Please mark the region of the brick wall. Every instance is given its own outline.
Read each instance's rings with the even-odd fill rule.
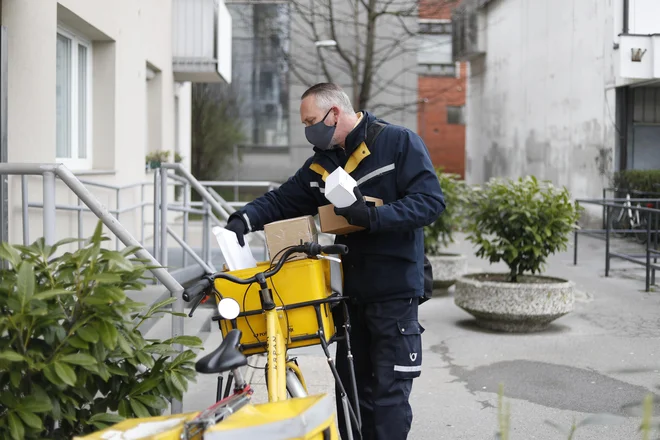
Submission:
[[[460,77],[449,77],[426,75],[418,75],[418,90],[420,103],[418,107],[418,131],[424,140],[428,148],[434,165],[443,167],[446,172],[455,173],[465,176],[465,125],[447,124],[447,106],[465,107],[465,96],[467,68],[465,63],[460,63]],[[451,19],[451,10],[461,2],[452,0],[422,0],[420,4],[420,18],[439,19]]]

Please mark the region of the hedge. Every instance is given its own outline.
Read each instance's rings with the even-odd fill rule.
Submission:
[[[612,180],[612,186],[617,189],[626,190],[635,190],[643,192],[653,192],[660,193],[660,170],[624,170],[615,173]]]

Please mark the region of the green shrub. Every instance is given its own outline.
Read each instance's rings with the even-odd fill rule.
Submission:
[[[560,250],[566,249],[569,234],[576,226],[580,209],[577,203],[571,203],[568,190],[555,188],[551,183],[540,184],[534,176],[517,179],[517,181],[493,179],[480,190],[475,190],[472,202],[469,206],[468,223],[469,240],[478,246],[477,256],[486,258],[492,263],[503,261],[507,264],[510,270],[508,281],[517,282],[519,276],[527,272],[534,274],[542,272],[548,256]]]
[[[454,241],[453,234],[461,229],[465,215],[465,209],[467,205],[469,196],[470,188],[457,174],[452,174],[444,173],[439,169],[437,173],[441,188],[443,192],[446,206],[445,210],[434,223],[425,227],[424,231],[425,253],[432,256],[441,253],[443,247],[446,247]]]
[[[624,190],[635,190],[643,192],[651,192],[660,193],[660,170],[625,170],[614,173],[611,183],[614,188]]]
[[[144,261],[130,258],[136,250],[128,248],[120,252],[103,249],[101,223],[83,249],[55,257],[58,247],[77,240],[67,240],[48,247],[41,238],[30,246],[12,246],[6,243],[0,244],[0,259],[8,262],[11,268],[0,273],[0,438],[26,439],[39,438],[62,439],[94,431],[127,417],[160,415],[168,405],[168,398],[182,399],[189,380],[194,380],[196,374],[193,367],[194,351],[186,350],[179,354],[172,344],[196,347],[201,345],[199,338],[182,336],[164,341],[145,340],[138,328],[146,318],[171,313],[163,309],[175,299],[168,299],[148,309],[126,297],[125,290],[140,290],[145,286],[140,282],[147,267]]]

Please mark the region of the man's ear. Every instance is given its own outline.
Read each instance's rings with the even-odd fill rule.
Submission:
[[[340,114],[340,110],[338,107],[334,106],[333,108],[332,106],[332,112],[335,120],[334,124],[335,128],[337,126]]]

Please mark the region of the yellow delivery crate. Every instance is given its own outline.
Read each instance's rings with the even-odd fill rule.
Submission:
[[[224,440],[247,439],[272,440],[339,440],[336,424],[335,405],[334,399],[328,394],[312,396],[256,405],[247,405],[223,421],[207,429],[204,434],[204,440]]]
[[[183,431],[184,423],[193,419],[200,413],[198,412],[187,413],[145,418],[137,418],[127,419],[102,430],[83,436],[74,436],[72,440],[99,440],[119,438],[123,439],[128,438],[132,439],[151,440],[165,440],[180,439],[181,435]]]
[[[279,307],[283,305],[290,306],[307,302],[326,299],[332,295],[330,284],[330,261],[323,259],[308,259],[286,262],[277,274],[266,280],[272,291],[274,303]],[[222,296],[235,299],[241,307],[241,313],[258,312],[248,316],[239,316],[236,320],[237,328],[242,331],[241,344],[246,355],[266,352],[266,319],[264,313],[257,313],[262,309],[258,283],[248,286],[221,279],[215,279],[215,287]],[[288,349],[320,344],[318,333],[319,327],[315,307],[310,305],[278,312],[282,329],[288,329],[288,334],[284,331]],[[322,303],[320,307],[325,342],[327,342],[335,335],[335,330],[330,303]],[[264,262],[253,268],[226,272],[243,280],[268,269],[270,262]],[[221,319],[220,328],[224,336],[233,328],[230,321]]]

